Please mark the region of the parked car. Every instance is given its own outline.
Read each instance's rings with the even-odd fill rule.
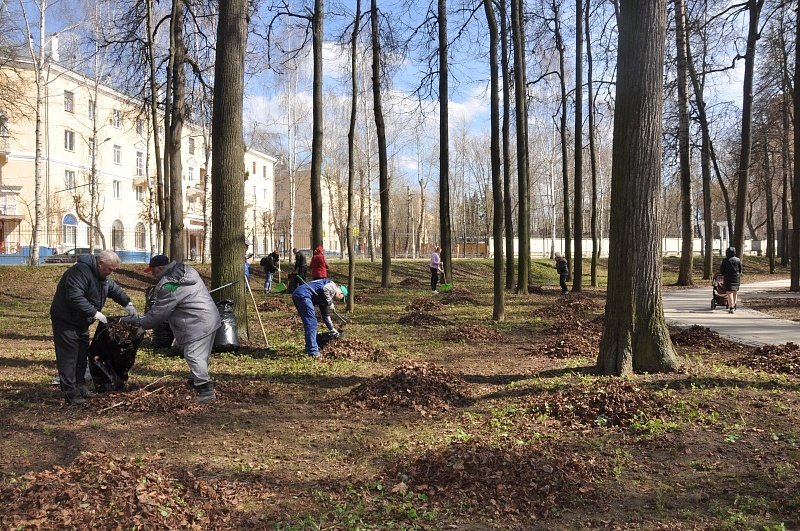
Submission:
[[[90,254],[90,249],[88,248],[79,247],[70,249],[62,253],[55,254],[44,258],[44,263],[75,263],[77,260],[77,256]],[[94,254],[96,257],[102,251],[98,249],[95,249]]]

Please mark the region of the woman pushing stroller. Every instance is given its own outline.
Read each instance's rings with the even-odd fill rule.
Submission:
[[[730,246],[726,251],[726,257],[722,262],[720,268],[720,273],[723,278],[723,285],[728,298],[728,303],[729,313],[735,313],[737,302],[738,291],[740,286],[742,271],[742,262],[736,255],[736,249]]]

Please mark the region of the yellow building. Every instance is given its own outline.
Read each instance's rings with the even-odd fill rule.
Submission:
[[[91,174],[95,174],[96,220],[95,246],[117,250],[125,260],[144,260],[152,252],[160,251],[150,192],[154,189],[156,172],[149,111],[142,103],[106,86],[96,85],[93,80],[52,63],[47,70],[42,118],[42,199],[45,223],[39,240],[44,254],[88,246],[91,225],[90,206]],[[0,128],[0,253],[27,253],[31,245],[35,210],[36,86],[32,63],[22,61],[3,68],[14,68],[25,82],[24,106],[13,109],[3,109],[0,101],[0,114],[6,117]],[[182,171],[186,256],[190,256],[193,248],[197,257],[207,246],[203,244],[205,232],[204,211],[210,225],[210,188],[205,187],[211,155],[206,156],[206,145],[210,132],[187,122],[182,133]],[[253,241],[265,231],[252,221],[274,216],[274,158],[249,148],[244,161],[249,176],[245,183],[246,224]],[[163,144],[163,124],[159,136]]]

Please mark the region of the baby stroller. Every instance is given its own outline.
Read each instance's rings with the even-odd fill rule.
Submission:
[[[724,277],[720,275],[714,277],[712,284],[712,292],[711,309],[715,310],[717,306],[724,306],[728,309],[728,303],[727,292],[724,286]]]

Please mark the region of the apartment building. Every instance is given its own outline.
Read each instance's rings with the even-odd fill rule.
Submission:
[[[51,62],[44,87],[43,130],[41,167],[45,224],[40,237],[41,255],[89,245],[91,226],[96,226],[94,246],[116,250],[125,260],[144,260],[153,252],[160,251],[152,199],[156,172],[149,114],[143,103]],[[28,255],[30,251],[35,201],[35,119],[36,85],[31,63],[17,62],[12,66],[25,82],[25,103],[21,108],[3,109],[0,104],[0,146],[0,253]],[[206,233],[210,226],[210,188],[207,184],[211,159],[206,149],[209,132],[187,121],[182,132],[182,187],[187,256],[207,251]],[[248,172],[244,192],[247,211],[245,221],[253,240],[265,229],[253,220],[274,218],[274,157],[249,148],[243,161]],[[96,223],[89,214],[92,187],[96,198]],[[160,138],[163,144],[163,126],[159,126]]]

